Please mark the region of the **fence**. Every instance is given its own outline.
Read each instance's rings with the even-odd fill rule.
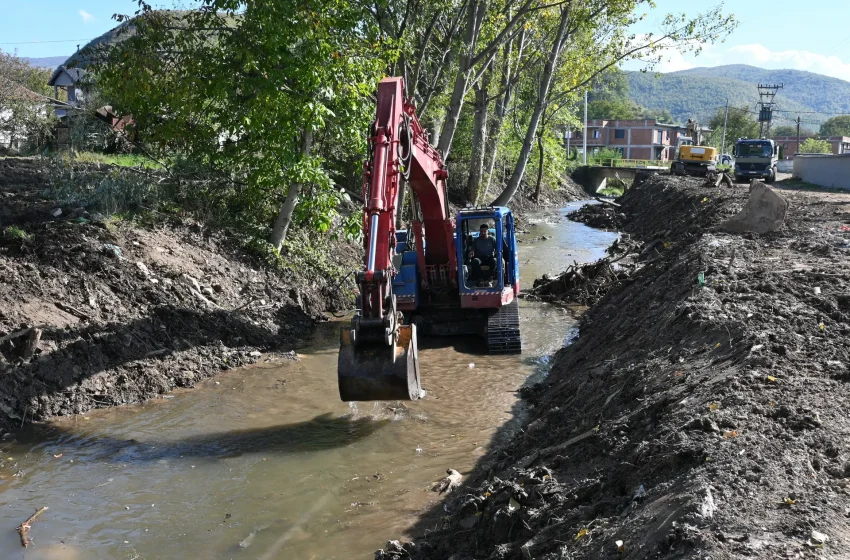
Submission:
[[[832,155],[808,154],[797,154],[794,159],[793,172],[795,176],[806,182],[829,188],[850,189],[850,154]]]
[[[670,168],[670,162],[658,160],[617,159],[606,159],[604,160],[598,160],[596,164],[605,167],[616,167],[639,168]]]

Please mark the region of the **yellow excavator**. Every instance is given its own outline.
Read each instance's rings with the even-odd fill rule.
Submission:
[[[701,145],[702,140],[699,124],[692,119],[688,119],[686,126],[687,134],[678,138],[676,157],[671,167],[671,172],[676,175],[686,175],[707,176],[716,173],[717,153],[717,148]]]

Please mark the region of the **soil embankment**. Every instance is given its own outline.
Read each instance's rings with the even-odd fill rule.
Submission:
[[[308,339],[315,321],[323,319],[323,311],[343,308],[348,304],[338,286],[340,278],[323,277],[314,270],[276,270],[263,265],[222,236],[186,219],[145,226],[127,221],[111,220],[80,209],[58,206],[43,196],[49,183],[38,160],[0,159],[0,418],[0,428],[8,428],[57,415],[80,413],[92,408],[139,402],[179,387],[189,387],[221,370],[256,362],[266,351],[285,355]],[[354,246],[339,244],[336,256],[348,269],[356,265],[358,251]]]
[[[376,558],[569,558],[576,559],[713,558],[846,558],[850,545],[850,369],[850,275],[850,194],[780,190],[791,203],[786,223],[779,231],[762,235],[725,233],[720,225],[744,206],[749,188],[706,188],[701,180],[647,174],[640,177],[621,200],[627,230],[639,244],[634,269],[583,316],[578,340],[558,353],[548,380],[527,393],[532,413],[524,432],[488,457],[444,509],[423,521],[412,544],[387,546]]]

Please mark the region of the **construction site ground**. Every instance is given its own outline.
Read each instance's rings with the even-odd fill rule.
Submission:
[[[619,201],[628,238],[613,251],[608,266],[618,274],[575,272],[564,276],[564,299],[593,290],[598,297],[582,319],[578,339],[556,354],[549,378],[525,392],[531,413],[523,432],[484,458],[450,499],[425,517],[406,542],[390,542],[375,558],[613,559],[850,558],[850,347],[850,194],[774,187],[790,203],[785,224],[777,232],[730,234],[721,226],[748,201],[749,186],[710,188],[700,179],[645,173]],[[550,279],[547,294],[557,294],[556,279]]]

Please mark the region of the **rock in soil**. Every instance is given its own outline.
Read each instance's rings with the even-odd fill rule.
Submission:
[[[523,393],[528,405],[527,430],[501,434],[508,442],[494,451],[444,504],[437,505],[412,532],[414,546],[403,550],[412,558],[615,559],[846,558],[850,545],[850,415],[850,349],[850,224],[850,194],[778,188],[790,206],[783,227],[765,234],[727,232],[720,226],[748,203],[747,187],[708,189],[700,179],[642,174],[621,200],[626,230],[641,243],[640,266],[626,282],[619,282],[582,317],[578,339],[556,355],[548,379]]]

